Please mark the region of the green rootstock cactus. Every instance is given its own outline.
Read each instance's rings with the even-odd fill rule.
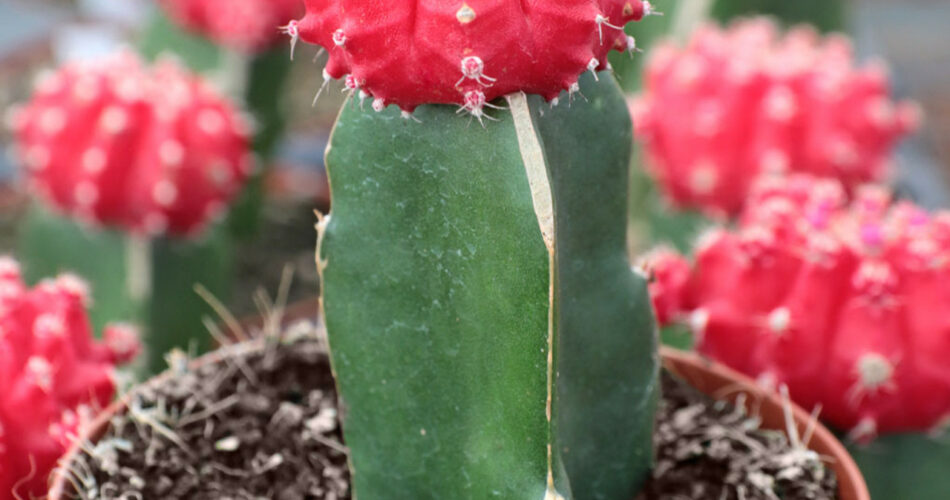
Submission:
[[[629,500],[649,470],[657,369],[655,329],[643,280],[631,272],[624,245],[631,129],[622,94],[608,73],[597,82],[590,76],[581,79],[583,98],[551,108],[540,97],[510,96],[509,111],[495,111],[484,128],[458,116],[452,106],[424,105],[413,114],[422,123],[406,122],[394,108],[378,114],[349,102],[338,120],[327,157],[334,198],[333,214],[321,223],[319,265],[323,279],[323,303],[336,373],[345,404],[345,431],[354,464],[355,493],[364,499],[388,498],[393,490],[408,498],[558,498]]]
[[[334,208],[319,224],[318,267],[323,278],[322,299],[333,364],[342,399],[344,433],[352,461],[354,496],[362,500],[388,499],[629,500],[637,494],[651,467],[653,422],[657,391],[656,332],[644,280],[632,272],[626,253],[626,215],[632,128],[622,93],[607,69],[607,51],[632,48],[622,26],[651,12],[650,4],[636,0],[431,3],[383,9],[375,2],[308,2],[307,16],[286,26],[289,35],[328,49],[325,77],[342,79],[352,93],[335,126],[326,157]]]

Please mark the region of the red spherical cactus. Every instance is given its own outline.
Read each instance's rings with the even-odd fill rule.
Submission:
[[[140,233],[186,235],[198,234],[208,221],[222,214],[231,198],[238,193],[254,164],[249,148],[249,126],[233,105],[202,80],[168,60],[148,68],[135,56],[124,52],[101,62],[68,65],[39,82],[33,100],[10,117],[32,188],[53,207],[89,223],[119,226]]]
[[[651,3],[641,0],[584,0],[562,1],[468,0],[464,2],[419,2],[415,0],[403,0],[395,2],[306,0],[306,16],[288,26],[286,31],[292,36],[323,47],[329,52],[324,78],[345,80],[348,88],[373,101],[374,109],[380,110],[392,103],[409,112],[419,105],[429,103],[457,104],[479,118],[485,104],[499,97],[518,91],[541,95],[550,100],[556,99],[562,90],[576,91],[578,76],[587,71],[603,70],[608,66],[607,53],[611,50],[634,50],[635,42],[623,32],[622,26],[652,12]]]
[[[246,53],[256,53],[272,47],[282,40],[280,27],[299,17],[303,9],[301,0],[161,0],[161,4],[173,19],[187,29],[203,35],[218,44]]]
[[[764,172],[800,172],[839,179],[849,189],[887,174],[888,154],[899,138],[914,128],[919,116],[916,106],[906,102],[896,103],[890,100],[888,74],[880,62],[856,68],[849,41],[840,36],[820,37],[808,27],[795,28],[783,36],[769,20],[759,18],[741,21],[724,30],[710,25],[699,30],[684,49],[667,43],[655,49],[647,65],[644,93],[630,102],[636,128],[645,145],[648,167],[670,200],[678,206],[700,209],[715,216],[738,214],[756,177]]]
[[[33,498],[45,493],[49,474],[83,425],[90,420],[96,410],[108,404],[114,395],[115,387],[113,372],[116,364],[129,361],[138,353],[139,346],[135,330],[120,325],[107,328],[102,343],[94,342],[85,309],[88,295],[85,285],[77,278],[68,275],[41,283],[31,290],[21,280],[17,264],[10,258],[0,258],[0,499]]]
[[[643,257],[638,264],[639,269],[646,275],[649,286],[649,290],[657,321],[661,326],[665,326],[676,320],[678,315],[685,309],[688,302],[687,289],[690,279],[691,268],[688,261],[670,248],[660,247],[652,251]]]
[[[690,319],[700,351],[769,385],[786,384],[794,400],[806,407],[821,405],[823,418],[859,438],[868,438],[879,432],[927,430],[945,424],[950,414],[950,320],[946,306],[950,301],[950,214],[931,214],[909,203],[892,204],[887,192],[879,188],[859,188],[850,204],[845,203],[844,190],[837,182],[797,177],[759,181],[736,231],[717,230],[703,238],[696,251],[696,260],[690,282],[677,300],[681,307],[677,314]]]

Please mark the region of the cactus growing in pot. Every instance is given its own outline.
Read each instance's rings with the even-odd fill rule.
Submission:
[[[800,172],[839,179],[849,191],[867,181],[880,181],[887,175],[888,155],[897,140],[914,128],[919,118],[915,105],[890,100],[887,70],[879,63],[856,67],[848,40],[838,35],[820,37],[809,27],[797,27],[782,35],[769,19],[755,18],[736,22],[727,29],[709,26],[698,31],[683,49],[669,44],[656,48],[646,67],[644,92],[631,103],[638,135],[643,138],[647,153],[646,164],[670,200],[679,207],[698,209],[715,216],[737,216],[757,175],[769,172]]]
[[[43,281],[31,290],[21,279],[18,263],[7,257],[0,257],[0,396],[0,499],[34,498],[45,493],[48,475],[82,426],[90,420],[94,411],[108,404],[115,390],[114,366],[130,361],[138,352],[138,342],[134,330],[125,325],[111,325],[104,330],[104,342],[93,342],[89,321],[85,310],[89,297],[86,285],[75,276],[67,275]]]
[[[644,281],[630,271],[625,249],[625,221],[631,126],[622,96],[606,67],[607,51],[631,47],[621,26],[650,12],[647,1],[587,1],[569,2],[470,1],[445,3],[307,2],[307,15],[295,25],[301,40],[322,45],[329,53],[325,79],[342,79],[353,95],[338,119],[327,155],[334,203],[332,214],[321,221],[318,261],[333,363],[342,397],[346,437],[354,470],[354,493],[362,499],[389,498],[393,490],[408,498],[560,498],[627,499],[635,495],[649,471],[657,365],[655,330]]]
[[[66,270],[79,272],[93,283],[96,293],[93,318],[100,327],[105,318],[143,323],[154,370],[163,367],[162,355],[173,346],[183,347],[206,338],[200,319],[205,307],[191,290],[194,283],[203,283],[218,294],[226,293],[229,270],[226,238],[212,222],[223,214],[254,166],[248,145],[249,127],[232,105],[204,82],[167,60],[147,69],[132,53],[121,53],[101,61],[66,66],[40,82],[32,101],[10,115],[31,189],[38,199],[22,231],[21,246],[26,276],[31,280]]]
[[[873,437],[876,433],[929,430],[943,423],[950,412],[950,389],[943,359],[945,337],[937,310],[946,292],[942,277],[947,239],[946,215],[932,215],[906,202],[892,206],[887,192],[875,187],[860,188],[852,205],[846,205],[843,188],[834,181],[797,177],[762,180],[755,189],[737,231],[714,230],[699,241],[691,281],[682,288],[680,318],[690,318],[701,351],[768,384],[787,384],[793,398],[807,408],[822,405],[824,419],[858,437]]]
[[[759,180],[736,231],[717,230],[706,235],[697,246],[693,270],[687,283],[661,286],[655,293],[669,314],[692,325],[700,351],[755,378],[768,387],[787,386],[792,398],[805,408],[821,407],[822,418],[866,446],[851,449],[866,475],[875,498],[943,498],[950,494],[950,485],[926,465],[949,450],[927,437],[943,435],[950,412],[950,378],[945,360],[950,347],[945,310],[948,296],[947,254],[950,243],[950,215],[929,212],[907,202],[892,203],[886,190],[875,186],[858,189],[851,205],[846,202],[843,187],[835,181],[798,176]],[[666,258],[654,260],[659,277],[681,270],[682,260]],[[890,468],[895,463],[917,464],[913,472]],[[680,306],[671,312],[669,304]]]

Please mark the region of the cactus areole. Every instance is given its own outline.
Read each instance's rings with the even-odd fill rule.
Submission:
[[[354,495],[362,500],[401,498],[438,499],[629,499],[635,497],[651,466],[651,436],[657,388],[656,333],[644,280],[631,271],[625,248],[628,173],[632,128],[622,94],[609,73],[599,73],[608,50],[627,46],[620,26],[650,10],[645,2],[529,2],[497,1],[384,3],[307,1],[308,15],[296,25],[303,40],[321,43],[330,53],[327,76],[343,79],[354,92],[337,121],[326,157],[334,201],[332,214],[319,223],[318,265],[323,281],[322,302],[344,414],[344,430],[352,461]],[[459,107],[483,121],[484,127],[459,114]],[[374,99],[373,110],[359,105],[369,95]]]

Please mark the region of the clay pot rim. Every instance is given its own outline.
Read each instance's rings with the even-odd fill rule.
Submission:
[[[111,423],[113,417],[125,411],[134,395],[145,388],[162,384],[176,375],[173,370],[169,369],[133,387],[100,412],[80,434],[61,459],[51,475],[51,485],[47,500],[65,500],[65,493],[72,482],[66,472],[66,466],[72,463],[82,451],[81,444],[88,442],[96,442],[104,435]],[[193,371],[202,366],[220,362],[230,357],[249,354],[263,349],[269,339],[263,337],[227,345],[192,360],[188,364],[189,370]]]
[[[730,400],[739,394],[748,394],[747,404],[757,403],[763,416],[764,427],[788,432],[783,425],[769,425],[766,413],[769,409],[782,411],[783,401],[778,394],[765,391],[749,378],[723,365],[693,353],[661,346],[660,353],[664,367],[704,393],[718,400],[726,399],[715,394],[728,389]],[[839,491],[839,500],[870,500],[870,495],[861,472],[847,450],[821,422],[814,422],[810,414],[796,404],[790,404],[791,412],[796,426],[801,434],[803,429],[813,426],[813,432],[808,448],[831,460],[830,465],[838,477]],[[62,500],[70,481],[63,466],[71,463],[81,451],[80,443],[99,440],[106,431],[113,417],[125,409],[133,395],[144,387],[160,384],[174,375],[169,370],[135,387],[100,413],[70,448],[60,463],[64,464],[53,471],[49,500]],[[255,339],[250,341],[227,346],[192,361],[189,366],[193,369],[206,364],[219,362],[227,357],[248,354],[261,349],[265,346],[265,339]],[[698,378],[713,387],[697,387]]]
[[[779,430],[788,435],[784,419],[784,407],[789,408],[800,437],[806,429],[813,429],[807,448],[819,453],[834,471],[838,480],[838,500],[872,500],[862,473],[848,451],[831,431],[820,422],[814,420],[811,414],[793,402],[787,405],[779,394],[764,389],[750,378],[724,365],[697,354],[661,346],[660,351],[664,366],[671,372],[678,375],[689,384],[715,399],[734,401],[739,394],[747,394],[746,407],[756,404],[757,414],[763,418],[763,428]]]

